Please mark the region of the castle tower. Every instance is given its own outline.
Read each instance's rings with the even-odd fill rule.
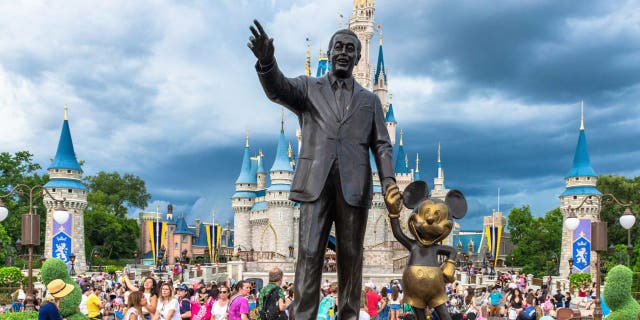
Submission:
[[[438,145],[437,160],[437,164],[438,168],[437,171],[437,175],[434,179],[433,186],[431,193],[431,197],[443,201],[445,200],[446,194],[450,191],[445,188],[444,181],[444,172],[442,167],[441,156],[441,148],[439,143]]]
[[[389,103],[386,114],[385,119],[386,124],[388,132],[392,146],[394,146],[396,141],[396,130],[397,122],[395,118],[393,109],[392,100],[392,96],[390,93]]]
[[[388,90],[387,79],[387,74],[384,62],[382,43],[382,29],[380,25],[378,26],[379,32],[379,50],[377,60],[377,64],[373,84],[373,92],[377,95],[380,100],[384,110],[385,114],[388,112],[389,106],[387,102],[387,94]]]
[[[358,65],[356,65],[353,71],[354,78],[366,89],[371,89],[370,54],[370,42],[374,32],[374,23],[373,19],[375,8],[374,0],[354,0],[353,7],[352,16],[349,22],[349,29],[356,33],[362,45],[361,56]]]
[[[506,251],[502,241],[502,234],[503,236],[507,220],[501,212],[493,210],[491,216],[484,216],[483,221],[483,238],[479,248],[475,248],[478,254],[482,254],[488,251],[494,258],[493,264],[500,258],[504,258]],[[482,245],[486,242],[486,246]]]
[[[70,214],[69,220],[60,226],[53,218],[53,214],[56,203],[43,190],[43,201],[47,211],[46,220],[44,257],[49,258],[59,258],[68,264],[72,252],[76,257],[74,268],[77,274],[83,273],[87,267],[85,255],[84,226],[84,210],[87,204],[87,189],[82,182],[82,170],[77,160],[70,131],[68,119],[68,110],[65,105],[65,114],[57,150],[54,160],[48,169],[50,179],[44,186],[55,199],[64,200],[64,205]]]
[[[560,263],[560,276],[566,278],[569,274],[568,258],[573,258],[573,272],[591,272],[594,277],[595,259],[591,259],[591,227],[590,222],[599,221],[600,201],[601,192],[596,187],[597,175],[591,166],[588,151],[584,125],[584,115],[582,111],[578,141],[575,152],[572,166],[565,178],[566,189],[560,196],[560,209],[563,215],[563,223],[573,208],[581,207],[575,212],[580,222],[578,228],[572,232],[563,227]]]
[[[414,173],[414,181],[422,180],[421,179],[419,168],[419,154],[416,154],[416,165]]]
[[[293,154],[291,147],[286,141],[284,131],[284,112],[283,110],[280,134],[276,151],[275,159],[269,173],[270,175],[271,185],[267,188],[266,197],[268,212],[268,221],[263,225],[258,226],[260,229],[254,231],[254,239],[254,243],[259,251],[273,251],[284,255],[288,255],[288,247],[292,243],[291,239],[292,231],[294,202],[289,200],[289,196],[294,173],[291,161]]]
[[[396,181],[398,187],[402,192],[413,180],[413,172],[409,169],[408,162],[408,157],[404,151],[403,140],[403,132],[401,129],[400,134],[400,138],[398,150],[395,167]]]
[[[246,232],[249,228],[250,211],[255,201],[256,195],[254,191],[257,185],[257,176],[251,176],[251,163],[249,145],[249,134],[247,130],[246,139],[243,156],[243,160],[240,174],[235,183],[236,191],[232,198],[232,209],[234,212],[234,230],[240,230],[244,231],[235,234],[234,243],[235,247],[243,250],[247,250],[251,247],[250,238],[250,232]]]
[[[260,149],[257,158],[258,163],[257,174],[257,185],[256,190],[264,190],[266,187],[266,172],[264,168],[264,155]]]

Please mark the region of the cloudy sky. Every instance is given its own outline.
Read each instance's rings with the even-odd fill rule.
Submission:
[[[172,202],[177,213],[208,220],[212,209],[217,210],[217,222],[232,219],[230,200],[240,168],[246,128],[250,128],[252,150],[262,149],[271,168],[280,127],[281,108],[265,99],[253,68],[255,60],[246,46],[251,20],[258,17],[275,41],[277,60],[286,75],[303,74],[307,36],[312,44],[312,69],[315,73],[318,49],[325,48],[331,34],[351,16],[352,0],[293,1],[289,0],[223,0],[219,1],[85,1],[0,3],[0,146],[0,151],[30,150],[45,169],[55,154],[65,103],[70,107],[70,125],[78,158],[85,161],[86,176],[100,171],[132,173],[144,179],[153,198],[148,211]],[[559,205],[558,195],[564,190],[564,176],[571,166],[580,123],[580,101],[584,98],[586,131],[593,168],[600,174],[640,176],[640,3],[636,1],[494,1],[490,3],[466,1],[377,0],[375,22],[383,25],[385,58],[398,126],[405,131],[405,146],[412,159],[420,153],[422,177],[431,185],[435,169],[437,145],[440,141],[447,186],[465,192],[470,208],[462,229],[475,229],[480,217],[499,207],[504,212],[527,203],[538,216]],[[285,125],[288,138],[294,141],[295,117],[287,112]],[[372,41],[372,66],[377,54],[377,33]]]

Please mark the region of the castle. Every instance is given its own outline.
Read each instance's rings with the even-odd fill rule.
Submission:
[[[240,173],[235,183],[235,192],[231,199],[234,216],[234,247],[241,251],[243,259],[249,262],[246,268],[250,271],[261,271],[273,264],[285,265],[290,271],[293,266],[293,259],[297,256],[298,238],[299,204],[289,200],[289,194],[296,164],[296,150],[300,150],[300,130],[296,130],[297,149],[287,142],[283,112],[278,143],[272,165],[267,173],[265,169],[265,159],[261,150],[252,152],[247,133]],[[396,181],[401,191],[413,181],[420,180],[419,155],[415,157],[415,167],[410,167],[409,156],[405,151],[403,140],[404,131],[400,130],[399,139],[396,145],[397,123],[388,86],[387,70],[384,61],[381,31],[375,73],[371,72],[370,43],[374,33],[374,0],[355,0],[349,27],[358,37],[362,44],[361,61],[353,70],[354,77],[362,86],[371,90],[379,97],[384,109],[386,125],[391,141],[394,146]],[[369,212],[365,241],[364,272],[391,273],[403,267],[407,253],[392,235],[375,162],[370,154],[374,196]],[[443,200],[448,191],[444,184],[444,173],[440,157],[440,146],[438,146],[438,163],[437,175],[432,186],[431,196]],[[331,67],[327,57],[320,52],[316,77],[323,77]],[[305,70],[306,75],[311,75],[310,49],[308,46]],[[335,242],[333,230],[329,240],[329,248],[334,248]],[[404,210],[401,218],[405,220],[412,211]],[[448,244],[452,244],[452,236],[446,239]],[[330,259],[334,252],[329,250],[327,255]]]

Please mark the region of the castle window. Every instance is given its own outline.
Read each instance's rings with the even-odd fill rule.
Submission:
[[[182,243],[187,243],[187,239],[186,235],[182,235],[181,238]]]
[[[57,191],[55,190],[57,189],[53,188],[52,187],[51,192],[55,192],[54,193]]]
[[[587,177],[586,180],[589,181],[591,177]]]
[[[573,196],[573,199],[576,200],[577,198],[577,196]]]
[[[68,172],[70,175],[71,171],[72,170],[67,170],[67,174]]]
[[[578,181],[579,179],[579,177],[576,177],[575,180]]]
[[[179,244],[176,242],[174,245],[174,249],[177,249],[175,250],[179,249]]]
[[[74,191],[72,189],[68,189],[68,193],[72,193]]]

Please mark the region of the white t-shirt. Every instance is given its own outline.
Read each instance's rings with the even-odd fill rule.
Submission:
[[[371,318],[369,314],[365,311],[364,310],[360,310],[359,315],[359,316],[358,320],[370,320]]]
[[[88,297],[86,294],[82,294],[81,301],[79,307],[80,312],[85,315],[88,315],[87,303]]]
[[[179,304],[178,300],[174,298],[173,297],[170,301],[165,304],[159,299],[157,305],[157,309],[160,313],[160,320],[181,320]],[[169,310],[174,310],[172,318],[167,318],[167,316],[169,312]]]
[[[221,320],[226,319],[227,314],[228,310],[228,306],[230,301],[227,301],[227,304],[223,306],[220,306],[220,301],[218,300],[213,304],[211,313],[214,315],[216,320]]]

